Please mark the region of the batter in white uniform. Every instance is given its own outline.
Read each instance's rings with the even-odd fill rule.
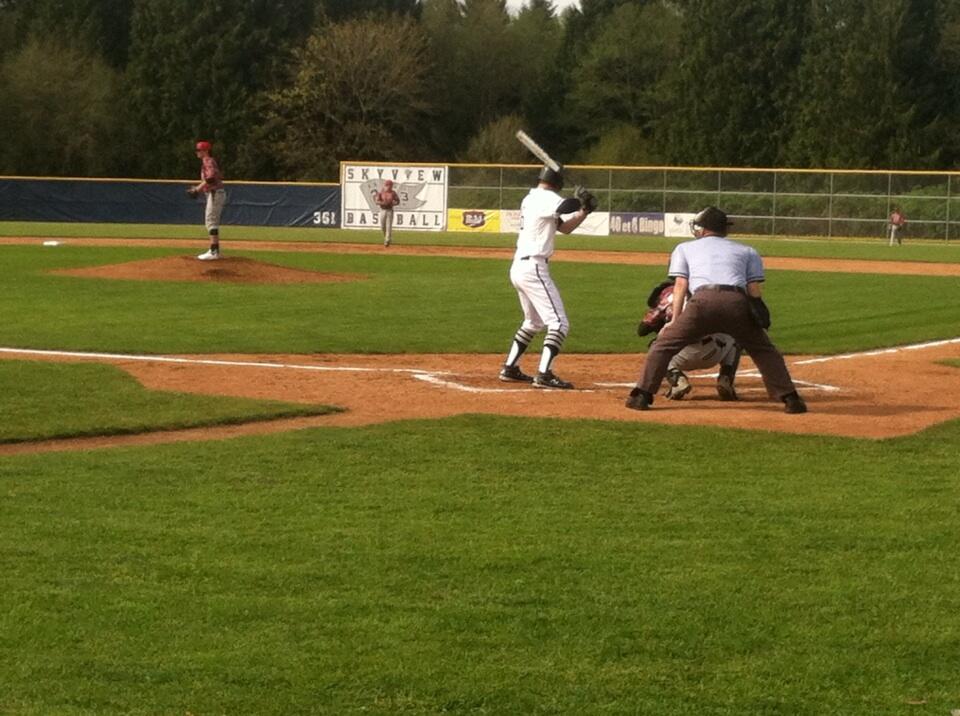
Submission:
[[[508,355],[499,375],[501,381],[532,383],[534,387],[552,389],[571,389],[574,385],[561,379],[552,372],[551,365],[561,349],[569,330],[569,323],[561,297],[549,273],[548,262],[554,252],[556,231],[569,234],[580,225],[589,213],[590,202],[582,202],[576,198],[564,198],[557,192],[563,188],[562,169],[558,172],[546,167],[540,173],[537,187],[531,189],[520,205],[521,222],[516,251],[510,271],[510,279],[518,294],[524,318],[513,339]],[[522,372],[518,363],[535,335],[546,328],[537,374],[532,377]]]

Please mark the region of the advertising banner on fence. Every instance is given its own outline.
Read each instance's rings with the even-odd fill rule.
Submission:
[[[665,231],[665,214],[658,212],[615,212],[610,214],[610,235],[648,235],[663,236]]]
[[[610,213],[597,211],[590,214],[580,226],[572,234],[606,236],[610,234]],[[500,233],[518,233],[520,228],[520,210],[502,210],[500,214]]]
[[[675,237],[692,238],[692,233],[690,227],[690,221],[697,215],[694,213],[665,213],[665,235],[669,237]]]
[[[520,211],[515,209],[503,210],[500,213],[500,229],[501,233],[519,234],[520,225]]]
[[[609,220],[610,216],[609,212],[605,212],[595,211],[587,216],[583,223],[571,233],[582,235],[607,236],[610,232]]]
[[[416,166],[376,165],[341,163],[341,227],[349,229],[367,229],[379,226],[379,210],[374,197],[383,187],[384,182],[389,179],[400,198],[400,204],[394,209],[394,228],[400,230],[441,231],[447,228],[447,199],[448,171],[446,166]]]
[[[477,232],[486,233],[499,233],[501,229],[501,214],[500,210],[478,209],[449,209],[448,214],[448,230],[453,231]]]

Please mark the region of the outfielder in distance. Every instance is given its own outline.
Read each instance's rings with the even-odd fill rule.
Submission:
[[[524,318],[514,337],[499,377],[501,381],[532,383],[535,388],[556,389],[572,389],[573,385],[552,373],[552,364],[561,349],[569,330],[569,323],[561,297],[550,275],[548,263],[554,252],[556,231],[568,234],[577,228],[597,206],[596,198],[580,186],[576,188],[575,197],[564,198],[558,193],[565,185],[561,166],[554,163],[557,169],[546,166],[540,172],[537,184],[522,201],[520,211],[520,228],[515,255],[510,270],[510,279],[517,292]],[[536,335],[546,327],[546,332],[537,373],[532,377],[522,372],[518,362]]]
[[[221,172],[217,162],[211,155],[212,145],[207,141],[198,141],[195,146],[196,157],[201,160],[200,183],[187,188],[188,197],[195,198],[204,194],[206,198],[205,217],[205,225],[208,232],[210,244],[209,250],[197,256],[200,261],[217,260],[221,258],[219,244],[219,230],[222,213],[226,200],[226,193]]]
[[[392,180],[387,179],[383,183],[381,190],[376,193],[375,200],[380,209],[380,214],[379,219],[384,239],[384,247],[389,247],[392,242],[392,232],[394,216],[394,207],[400,203],[400,197],[394,189],[394,185]]]

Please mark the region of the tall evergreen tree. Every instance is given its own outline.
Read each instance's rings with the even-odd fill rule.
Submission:
[[[531,0],[510,22],[508,29],[517,65],[517,72],[522,74],[522,81],[515,82],[516,100],[513,107],[509,108],[510,115],[519,117],[525,128],[553,146],[557,146],[557,128],[554,118],[559,113],[568,70],[563,53],[563,28],[550,0]]]
[[[517,46],[508,33],[510,19],[503,0],[432,0],[425,1],[421,23],[429,42],[432,71],[433,96],[443,98],[443,103],[438,103],[431,128],[431,139],[439,157],[446,158],[456,156],[466,148],[470,137],[489,122],[515,109],[519,94],[518,89],[524,69],[518,62]]]
[[[683,56],[669,84],[670,104],[663,115],[658,134],[670,160],[679,163],[702,165],[771,166],[775,164],[784,132],[784,116],[787,110],[789,93],[800,59],[801,43],[806,27],[806,6],[793,0],[688,0],[683,3]]]
[[[129,169],[137,175],[160,176],[192,176],[196,163],[191,150],[193,141],[200,137],[216,141],[229,176],[238,178],[258,176],[261,158],[256,147],[249,142],[260,122],[256,97],[276,80],[288,47],[296,44],[312,25],[314,0],[237,0],[231,4],[215,3],[186,4],[180,0],[139,0],[133,18],[131,55],[127,75],[128,116],[139,137],[136,165]]]
[[[381,17],[400,14],[418,15],[420,11],[420,0],[320,0],[320,4],[329,20],[338,21],[358,17],[369,14]]]
[[[62,44],[76,44],[103,57],[112,67],[121,68],[126,64],[128,55],[130,23],[135,0],[20,0],[15,3],[19,11],[16,31],[22,44],[32,37],[52,37]]]
[[[619,140],[619,161],[646,162],[661,161],[661,154],[652,141],[655,127],[662,111],[663,83],[667,69],[675,65],[679,55],[680,16],[670,4],[656,1],[645,4],[624,4],[614,7],[607,20],[596,25],[578,60],[568,98],[570,111],[577,128],[576,135],[593,145],[605,135],[612,133],[619,137],[630,137],[632,141],[640,140],[632,149]],[[604,158],[607,162],[616,158],[606,153]],[[642,36],[643,42],[635,41]]]
[[[949,0],[943,0],[940,6],[941,37],[936,50],[936,64],[939,83],[940,113],[943,119],[943,126],[940,138],[942,143],[941,168],[952,169],[960,163],[960,4]]]
[[[807,40],[800,75],[788,160],[801,165],[861,168],[916,168],[939,164],[938,118],[942,88],[936,64],[939,30],[935,0],[891,0],[882,4],[865,0],[812,0],[812,30]]]

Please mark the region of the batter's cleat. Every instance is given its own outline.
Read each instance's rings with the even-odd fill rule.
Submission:
[[[505,382],[514,382],[531,383],[535,380],[533,377],[523,373],[519,367],[515,365],[511,366],[504,365],[501,369],[499,375],[499,380]]]
[[[535,388],[554,389],[573,389],[573,384],[563,380],[550,371],[546,371],[537,374],[533,379],[532,383]]]
[[[717,383],[716,387],[719,398],[722,401],[737,401],[738,397],[734,387],[732,378],[726,375],[720,375],[717,379]]]
[[[391,240],[389,239],[385,239],[383,244],[385,248],[390,246],[391,244]]]
[[[638,388],[634,388],[625,402],[625,406],[630,409],[642,411],[649,410],[653,403],[653,397],[651,393],[642,390]]]
[[[784,412],[791,414],[801,414],[807,412],[807,406],[803,400],[796,391],[795,391],[783,397],[784,407]]]
[[[219,260],[221,257],[219,250],[215,250],[211,249],[197,256],[197,259],[202,261]]]
[[[664,397],[673,400],[681,400],[692,391],[692,386],[684,373],[678,370],[668,372],[666,378],[668,383],[668,387],[664,393]]]

